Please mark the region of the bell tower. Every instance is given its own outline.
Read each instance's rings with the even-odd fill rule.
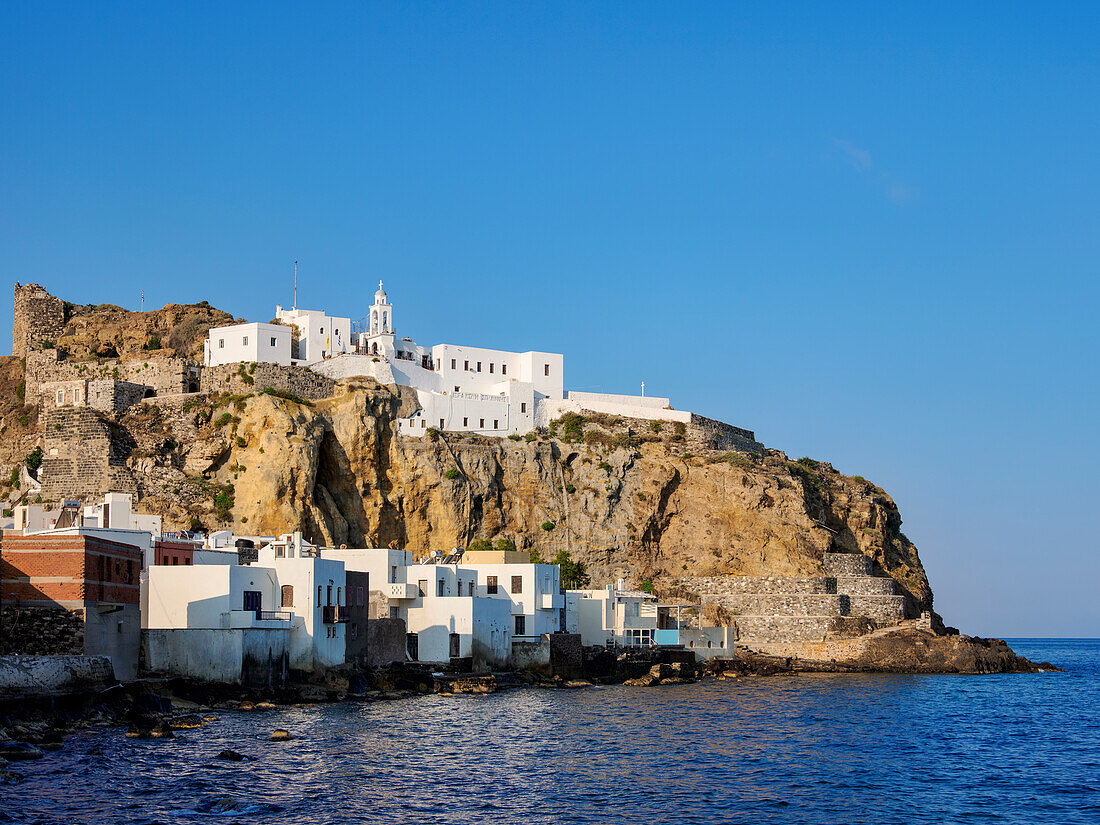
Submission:
[[[374,304],[370,307],[369,324],[367,337],[368,347],[368,353],[374,355],[390,355],[394,352],[395,329],[393,318],[393,308],[380,280],[378,289],[374,297]]]

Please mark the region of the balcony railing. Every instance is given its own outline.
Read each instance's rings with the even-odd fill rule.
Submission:
[[[256,616],[258,620],[273,621],[293,621],[293,612],[284,610],[273,610],[269,611],[261,610],[256,612]]]

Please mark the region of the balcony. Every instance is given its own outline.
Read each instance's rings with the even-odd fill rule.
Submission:
[[[537,608],[547,610],[558,609],[565,606],[565,599],[564,594],[558,593],[548,593],[538,595]]]
[[[418,588],[416,584],[396,583],[388,583],[386,594],[391,600],[409,600],[417,598],[419,594]]]
[[[322,622],[325,624],[334,624],[346,622],[347,618],[345,613],[346,609],[335,605],[331,606],[322,606]]]
[[[279,611],[233,610],[223,615],[223,627],[227,626],[232,629],[247,629],[251,628],[270,629],[289,629],[293,624],[293,613],[289,611]]]

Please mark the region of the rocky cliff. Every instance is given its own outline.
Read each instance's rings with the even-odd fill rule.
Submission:
[[[863,553],[874,560],[876,572],[894,577],[912,615],[931,608],[932,594],[915,547],[901,532],[898,508],[887,494],[863,478],[843,476],[827,464],[803,459],[794,463],[775,450],[756,454],[713,450],[691,425],[681,428],[602,416],[573,416],[550,432],[524,438],[496,439],[430,431],[419,439],[397,435],[396,419],[416,410],[413,393],[367,381],[340,383],[333,398],[312,402],[262,393],[151,400],[133,407],[118,418],[143,510],[164,514],[168,527],[187,527],[193,522],[266,535],[298,529],[315,542],[331,545],[408,547],[420,552],[468,545],[473,539],[507,537],[547,558],[564,549],[586,564],[594,586],[623,578],[637,586],[649,580],[658,588],[673,578],[727,574],[798,576],[821,575],[822,554],[831,550]]]

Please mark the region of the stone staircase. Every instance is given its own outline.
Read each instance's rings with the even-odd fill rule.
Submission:
[[[702,605],[733,619],[738,629],[738,642],[746,647],[763,650],[769,645],[793,642],[819,642],[831,637],[848,637],[897,624],[905,618],[905,598],[895,593],[894,579],[873,576],[871,559],[861,554],[826,553],[823,560],[824,575],[813,577],[772,577],[726,576],[682,578],[675,581],[679,587],[699,595]]]

